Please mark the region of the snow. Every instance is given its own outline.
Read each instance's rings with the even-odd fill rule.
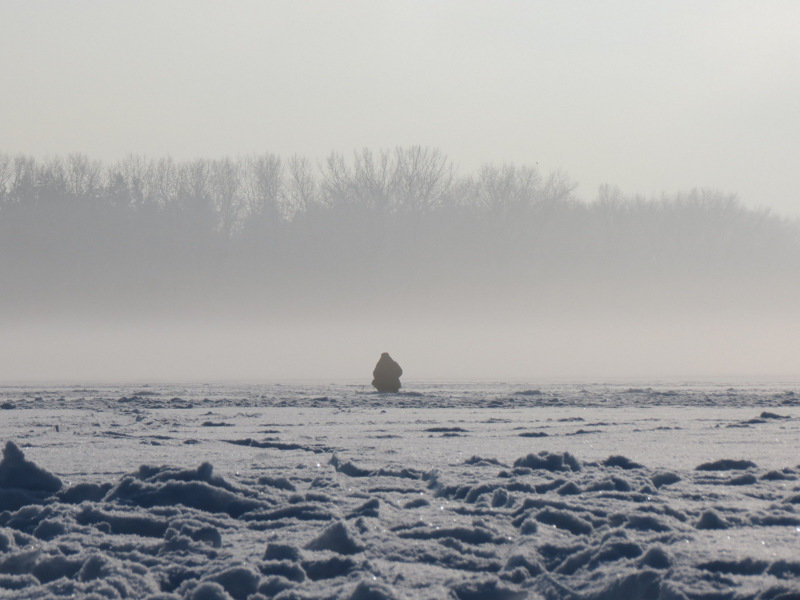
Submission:
[[[663,598],[791,598],[800,596],[800,436],[800,399],[790,385],[635,387],[601,385],[532,387],[507,384],[408,384],[409,394],[379,395],[360,385],[313,385],[0,388],[0,400],[15,406],[2,412],[0,435],[5,444],[0,469],[0,598],[282,599],[343,598],[362,600],[401,598]]]

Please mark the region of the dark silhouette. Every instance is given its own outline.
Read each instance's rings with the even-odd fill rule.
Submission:
[[[398,392],[401,386],[400,377],[403,373],[403,371],[399,364],[392,359],[388,353],[383,352],[373,372],[373,379],[372,384],[378,391],[383,393],[388,392],[394,393]]]

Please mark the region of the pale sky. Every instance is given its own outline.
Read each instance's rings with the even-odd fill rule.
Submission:
[[[578,196],[591,200],[602,183],[617,184],[625,193],[661,194],[705,186],[736,194],[749,206],[768,207],[781,214],[800,217],[800,1],[685,1],[485,2],[348,1],[224,2],[190,1],[0,0],[0,152],[41,157],[77,152],[112,161],[131,153],[182,159],[267,152],[321,158],[329,152],[417,144],[440,148],[464,174],[485,162],[538,164],[544,172],[560,168],[579,183]]]

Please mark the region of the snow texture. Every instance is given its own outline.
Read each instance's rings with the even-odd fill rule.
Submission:
[[[769,440],[786,440],[795,456],[800,414],[795,403],[773,402],[774,417],[753,407],[708,409],[690,424],[686,416],[699,414],[677,404],[661,414],[653,409],[571,410],[494,408],[468,411],[400,407],[301,409],[308,398],[293,391],[300,407],[249,406],[232,399],[228,410],[194,395],[182,403],[194,408],[163,408],[163,395],[124,394],[126,401],[100,412],[63,407],[58,397],[31,407],[24,390],[3,391],[20,409],[0,429],[7,438],[0,473],[0,598],[126,598],[202,600],[321,599],[380,600],[405,598],[496,599],[787,599],[800,597],[800,465],[775,465]],[[629,456],[620,450],[627,437],[658,440],[656,431],[676,436],[675,458],[644,452]],[[533,428],[548,430],[546,437],[522,438],[518,433]],[[577,442],[575,427],[603,431]],[[760,440],[767,447],[757,456],[742,453]],[[143,458],[164,458],[162,466],[132,463]],[[246,439],[276,442],[272,445],[230,443]],[[509,397],[541,400],[547,392]],[[719,448],[740,450],[737,454],[721,455]],[[748,427],[728,427],[755,419]]]

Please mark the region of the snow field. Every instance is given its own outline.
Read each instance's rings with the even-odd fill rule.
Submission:
[[[0,431],[6,443],[0,469],[0,596],[18,598],[56,597],[185,599],[350,598],[357,600],[393,598],[639,598],[686,599],[733,598],[784,599],[800,597],[800,468],[797,450],[799,411],[793,403],[767,400],[736,408],[686,406],[490,408],[465,405],[463,409],[330,406],[271,407],[193,403],[192,409],[159,407],[153,397],[92,408],[29,407],[17,392],[14,410],[3,411]]]

